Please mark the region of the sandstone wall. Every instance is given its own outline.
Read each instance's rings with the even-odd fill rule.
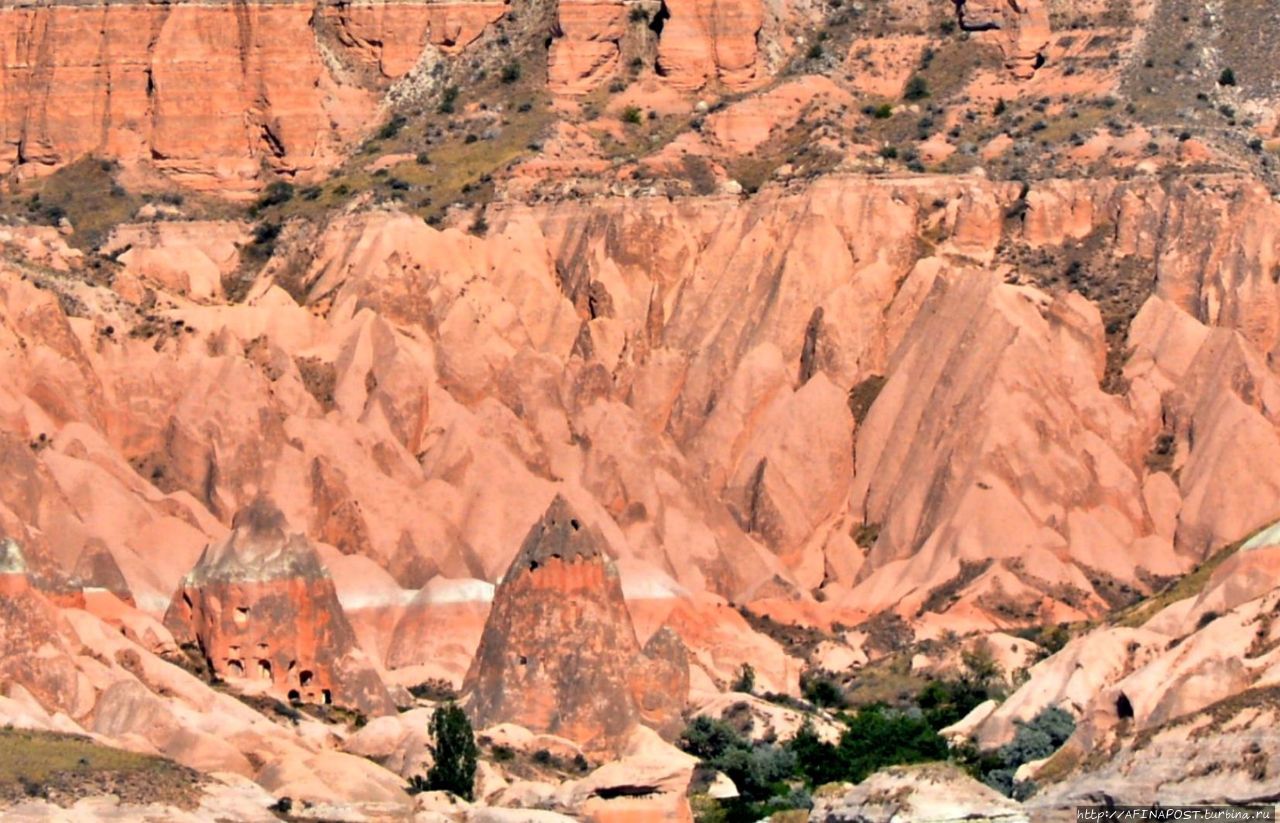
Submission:
[[[0,7],[0,174],[17,167],[27,174],[39,174],[89,153],[130,161],[149,160],[184,184],[232,195],[257,188],[261,168],[306,178],[337,164],[344,145],[379,120],[380,89],[412,69],[428,45],[456,53],[506,10],[501,3],[383,3],[323,4],[285,2],[241,4],[90,4]],[[372,70],[363,74],[347,69],[347,64]]]

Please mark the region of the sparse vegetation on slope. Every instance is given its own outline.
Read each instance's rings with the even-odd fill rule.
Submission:
[[[138,754],[102,745],[84,737],[58,733],[2,728],[0,732],[0,801],[16,802],[37,797],[67,807],[83,797],[101,794],[113,794],[124,803],[139,805],[158,803],[190,808],[194,805],[203,778],[195,771],[162,758]]]

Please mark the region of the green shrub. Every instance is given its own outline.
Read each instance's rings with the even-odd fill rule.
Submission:
[[[898,151],[896,147],[889,145],[883,145],[879,151],[879,156],[886,159],[895,159],[898,155]]]
[[[807,59],[812,60],[816,60],[821,59],[824,55],[824,51],[822,45],[819,43],[814,43],[809,48],[807,54]]]
[[[734,728],[724,721],[704,715],[698,715],[691,720],[680,737],[679,746],[682,750],[704,761],[713,761],[733,747],[750,745]]]
[[[643,119],[641,109],[634,106],[629,106],[624,110],[622,118],[624,122],[634,125],[640,125]]]
[[[456,104],[460,91],[458,86],[449,86],[444,91],[438,109],[440,113],[446,114],[450,114],[454,113]]]
[[[815,787],[843,779],[844,771],[837,755],[836,746],[821,741],[807,717],[804,723],[793,738],[787,744],[788,749],[795,755],[799,772],[808,784]]]
[[[893,108],[891,104],[887,103],[883,103],[873,109],[873,116],[877,119],[887,119],[891,117],[893,113]]]
[[[785,781],[796,773],[796,756],[785,748],[770,744],[732,747],[710,764],[732,780],[742,798],[749,802],[759,802],[790,790]]]
[[[755,686],[755,672],[750,663],[744,662],[740,668],[738,677],[732,685],[731,690],[748,694],[753,693]]]
[[[932,681],[917,695],[917,703],[924,713],[925,718],[934,729],[940,730],[961,720],[974,708],[992,696],[990,689],[962,679],[957,681]]]
[[[1056,707],[1048,707],[1027,723],[1020,724],[1013,740],[998,750],[996,754],[1000,767],[987,770],[982,776],[983,782],[1009,796],[1024,795],[1035,788],[1015,784],[1014,775],[1019,767],[1026,763],[1047,758],[1061,747],[1075,730],[1075,720],[1068,712]]]
[[[394,138],[408,122],[404,116],[397,114],[381,127],[377,133],[376,138],[382,140]]]
[[[837,752],[846,780],[859,783],[872,773],[886,766],[916,763],[945,759],[948,753],[946,744],[924,717],[879,706],[870,706],[862,709],[849,721],[837,747]]]
[[[924,77],[920,75],[915,75],[910,78],[905,87],[903,95],[906,100],[915,101],[921,100],[928,97],[930,94],[927,83]]]
[[[269,207],[283,204],[292,200],[295,192],[293,185],[286,181],[272,181],[255,203],[253,211],[257,212]]]
[[[840,686],[830,677],[824,674],[818,673],[802,678],[802,693],[805,699],[817,706],[836,708],[843,707],[846,703],[845,695]]]
[[[500,74],[500,79],[503,84],[513,84],[521,79],[522,73],[522,68],[518,63],[510,62],[503,67]]]
[[[1232,68],[1228,67],[1222,70],[1217,83],[1222,86],[1235,86],[1237,82],[1236,77]]]

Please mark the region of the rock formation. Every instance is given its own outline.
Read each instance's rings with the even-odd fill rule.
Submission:
[[[987,745],[1010,740],[1017,720],[1027,720],[1050,705],[1065,709],[1080,718],[1074,735],[1055,758],[1056,767],[1069,774],[1041,799],[1043,803],[1068,803],[1102,787],[1117,803],[1136,802],[1154,792],[1180,803],[1221,802],[1225,797],[1262,796],[1277,783],[1271,763],[1280,753],[1273,731],[1277,718],[1272,677],[1280,658],[1280,629],[1273,617],[1280,606],[1280,544],[1280,528],[1274,526],[1257,534],[1220,562],[1199,591],[1188,589],[1185,596],[1159,609],[1147,608],[1122,616],[1124,625],[1106,625],[1070,642],[1064,649],[1033,667],[1029,681],[974,728],[975,737]],[[1100,749],[1114,752],[1107,761],[1087,763],[1082,754]],[[1035,779],[1033,767],[1022,779]]]
[[[364,130],[378,108],[377,90],[414,68],[425,48],[460,51],[505,11],[504,3],[393,3],[321,4],[252,2],[239,6],[189,3],[168,7],[128,4],[79,4],[0,8],[0,79],[5,90],[0,131],[0,174],[16,167],[35,175],[89,153],[131,161],[146,159],[187,185],[224,194],[243,194],[261,187],[260,166],[289,175],[313,176],[339,162],[344,145]],[[374,66],[374,80],[361,83],[332,62]],[[314,13],[325,26],[312,26]]]
[[[605,540],[596,527],[584,522],[563,497],[556,497],[539,522],[533,526],[495,593],[493,607],[463,689],[470,693],[470,713],[480,727],[510,721],[534,731],[566,736],[594,754],[616,752],[640,720],[670,730],[683,707],[679,686],[688,682],[687,666],[678,640],[665,634],[645,648],[661,658],[652,661],[641,649],[625,603],[616,569],[604,551]],[[666,696],[649,698],[653,689]]]
[[[836,823],[840,821],[866,821],[913,820],[952,821],[979,819],[996,823],[1026,823],[1030,818],[1020,805],[950,765],[929,764],[921,766],[892,768],[876,773],[855,787],[832,785],[817,798],[809,819],[815,823]]]
[[[978,33],[991,31],[1002,52],[1006,66],[1019,79],[1029,79],[1043,63],[1050,36],[1049,13],[1043,0],[957,0],[956,6],[961,26],[967,31]]]
[[[89,706],[89,691],[71,657],[71,648],[65,638],[65,627],[57,607],[32,587],[20,546],[10,538],[0,538],[0,694],[9,694],[17,686],[28,692],[48,711],[81,712]]]
[[[1276,535],[1216,554],[1280,516],[1280,224],[1275,159],[1280,137],[1270,19],[1249,3],[1226,14],[1179,14],[1167,4],[993,0],[775,4],[748,0],[285,2],[7,4],[0,11],[0,529],[23,547],[0,554],[0,722],[89,735],[314,802],[412,805],[402,786],[431,760],[426,724],[437,698],[465,683],[477,725],[488,725],[476,802],[596,818],[686,815],[691,762],[670,749],[686,712],[736,715],[755,739],[793,735],[806,713],[731,691],[749,663],[759,692],[800,697],[802,673],[820,670],[846,685],[885,670],[945,677],[985,642],[1019,690],[950,729],[996,746],[1050,704],[1078,718],[1076,738],[1051,761],[1021,766],[1048,804],[1071,804],[1094,790],[1142,801],[1159,786],[1190,800],[1275,795]],[[350,735],[345,712],[310,711],[295,725],[269,696],[383,711],[414,709]],[[893,774],[872,783],[916,800],[928,782],[974,797],[949,777]],[[832,813],[873,816],[896,811],[856,788]],[[528,781],[527,756],[545,747],[564,768]],[[196,678],[173,635],[232,688]]]
[[[620,67],[621,43],[627,23],[627,5],[620,2],[576,2],[566,0],[558,4],[558,25],[560,36],[555,39],[548,54],[548,89],[555,93],[566,94],[584,94],[597,87]]]
[[[165,616],[165,623],[179,643],[194,643],[214,674],[238,687],[256,682],[272,694],[295,701],[346,706],[374,715],[396,710],[383,684],[359,650],[328,573],[313,548],[301,534],[288,534],[284,515],[269,501],[262,497],[236,515],[230,536],[209,546],[181,584]]]
[[[673,0],[663,3],[661,14],[664,18],[658,44],[657,71],[675,88],[685,91],[698,90],[710,81],[718,81],[734,91],[748,88],[766,78],[756,38],[765,23],[765,5],[757,0],[733,0],[726,2],[711,0]]]

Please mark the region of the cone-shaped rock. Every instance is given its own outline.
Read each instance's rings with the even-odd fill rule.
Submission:
[[[356,637],[339,602],[331,578],[308,540],[302,534],[288,534],[284,516],[270,501],[260,498],[235,516],[231,534],[221,542],[210,544],[180,585],[165,616],[165,623],[179,643],[196,643],[214,673],[236,686],[255,679],[265,684],[266,690],[283,698],[321,704],[334,703],[374,714],[391,713],[395,708],[386,689],[357,646]]]
[[[604,537],[578,517],[563,498],[557,497],[538,523],[533,526],[497,590],[477,653],[466,679],[474,720],[481,726],[510,721],[540,733],[552,733],[574,740],[590,753],[614,752],[628,732],[645,720],[637,693],[653,682],[653,664],[642,654],[615,568],[604,553]],[[687,662],[682,675],[687,683]]]
[[[91,689],[83,684],[65,641],[64,625],[57,608],[40,592],[31,586],[25,559],[18,543],[12,539],[0,538],[0,694],[7,694],[10,684],[20,685],[32,694],[45,709],[74,715],[92,706]]]

